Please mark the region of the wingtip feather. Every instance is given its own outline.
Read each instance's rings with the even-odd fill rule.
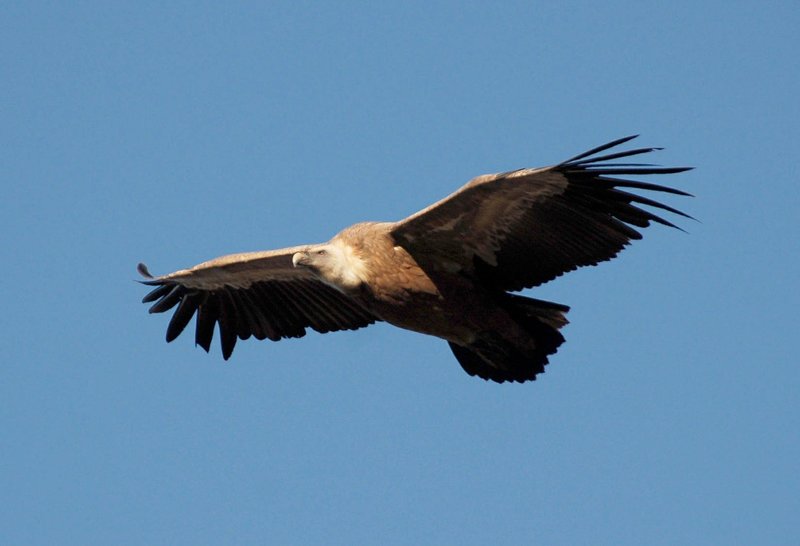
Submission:
[[[141,262],[137,264],[137,272],[143,277],[149,279],[154,279],[153,275],[149,272],[148,267],[143,263]]]
[[[638,137],[640,134],[636,134],[621,138],[620,138],[605,144],[598,146],[562,162],[562,165],[571,163],[584,158],[601,152],[608,149],[612,148],[630,141]]]

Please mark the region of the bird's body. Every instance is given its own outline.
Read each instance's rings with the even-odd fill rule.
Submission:
[[[229,358],[237,339],[301,337],[308,326],[320,332],[359,328],[378,321],[445,339],[466,372],[499,382],[533,380],[564,340],[559,330],[566,322],[568,307],[510,293],[545,282],[579,266],[592,265],[615,256],[631,240],[641,236],[627,224],[645,228],[651,221],[673,225],[631,203],[645,204],[680,214],[677,210],[618,188],[627,187],[684,194],[671,188],[613,178],[617,174],[661,174],[686,170],[602,162],[653,150],[641,149],[590,159],[585,158],[631,138],[604,145],[554,167],[522,170],[478,177],[447,198],[399,222],[363,222],[344,229],[327,243],[269,251],[226,256],[144,282],[158,287],[143,300],[156,302],[150,312],[162,312],[178,305],[167,331],[168,342],[176,338],[196,313],[196,343],[209,350],[214,327],[218,322],[224,358]],[[139,272],[150,278],[144,265]]]
[[[444,338],[451,336],[460,328],[452,321],[443,308],[444,297],[436,285],[404,248],[396,244],[391,235],[392,223],[361,223],[345,229],[334,237],[334,244],[341,245],[344,253],[356,256],[357,263],[350,259],[355,274],[361,282],[354,286],[332,284],[361,304],[379,319],[399,327]],[[427,314],[427,321],[421,322],[416,318]]]
[[[477,332],[491,325],[509,333],[514,332],[516,324],[493,300],[492,296],[481,287],[456,273],[437,272],[435,282],[402,246],[398,245],[392,234],[395,223],[366,222],[349,227],[335,236],[330,244],[293,254],[293,262],[308,267],[328,284],[346,294],[378,318],[395,326],[462,344],[473,342]],[[315,265],[321,261],[332,261],[342,264],[338,267],[328,269]],[[313,249],[325,248],[324,258],[315,257]]]

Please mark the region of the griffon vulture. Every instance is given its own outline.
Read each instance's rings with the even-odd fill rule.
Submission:
[[[137,269],[155,289],[143,298],[144,303],[154,302],[149,313],[162,313],[178,305],[167,327],[166,340],[173,341],[196,314],[195,343],[209,352],[215,327],[218,323],[222,354],[227,361],[238,339],[278,339],[304,336],[308,327],[322,333],[361,328],[379,321],[446,340],[459,363],[468,374],[497,382],[534,380],[565,339],[558,330],[567,323],[568,306],[514,294],[523,289],[538,286],[579,267],[593,265],[613,258],[632,240],[642,238],[637,230],[655,222],[676,228],[672,223],[644,209],[642,205],[689,217],[676,209],[630,191],[641,190],[690,195],[670,187],[618,178],[622,176],[679,173],[689,168],[667,168],[637,163],[616,163],[612,161],[650,152],[658,148],[642,148],[601,155],[597,154],[633,139],[629,136],[598,147],[553,166],[478,176],[450,196],[398,222],[361,222],[343,230],[326,243],[226,256],[155,278],[142,263]]]

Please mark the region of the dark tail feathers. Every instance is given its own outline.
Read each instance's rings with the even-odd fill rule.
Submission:
[[[570,307],[550,302],[511,294],[503,294],[499,303],[523,329],[528,332],[535,348],[518,346],[505,339],[498,332],[484,331],[478,339],[467,347],[448,342],[452,351],[463,368],[468,374],[497,382],[514,381],[522,382],[535,379],[536,375],[543,372],[549,355],[554,354],[565,339],[558,330],[569,322],[564,315]]]

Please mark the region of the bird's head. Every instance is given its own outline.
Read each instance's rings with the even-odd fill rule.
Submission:
[[[331,253],[332,250],[328,244],[324,245],[311,246],[304,250],[295,253],[292,257],[292,262],[294,267],[301,267],[309,269],[313,271],[321,271],[330,268],[331,262],[336,260]]]
[[[333,241],[325,244],[310,246],[304,250],[295,253],[292,257],[292,262],[295,268],[306,268],[323,281],[342,291],[351,290],[359,287],[364,280],[361,274],[362,265],[360,259],[354,257],[351,249],[340,241]]]

